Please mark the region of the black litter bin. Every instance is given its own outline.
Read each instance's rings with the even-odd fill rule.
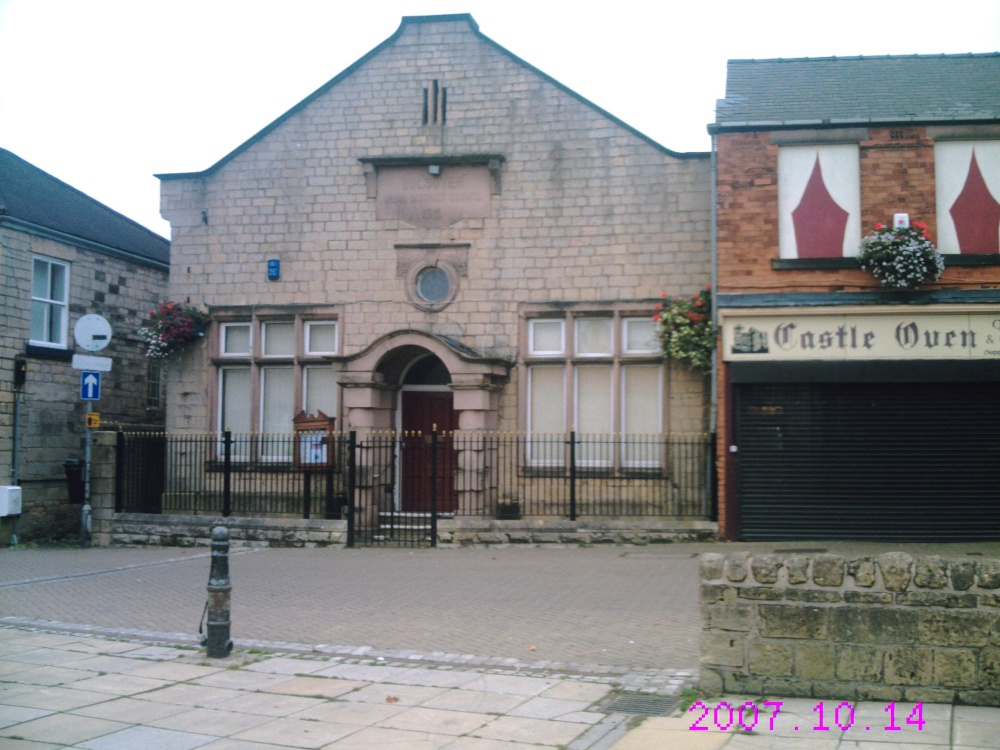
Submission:
[[[85,499],[84,474],[85,461],[82,459],[69,459],[64,462],[64,467],[66,478],[70,504],[83,504]]]

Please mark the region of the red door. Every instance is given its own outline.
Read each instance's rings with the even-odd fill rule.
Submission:
[[[457,494],[454,488],[455,454],[451,433],[458,427],[457,414],[453,408],[453,396],[452,392],[421,391],[402,391],[402,444],[401,510],[410,512],[431,511],[433,471],[432,433],[436,425],[438,435],[436,468],[437,472],[437,508],[440,513],[457,511]]]

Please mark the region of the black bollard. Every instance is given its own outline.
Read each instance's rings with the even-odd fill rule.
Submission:
[[[220,526],[213,529],[211,546],[212,552],[210,577],[207,588],[208,594],[208,611],[207,634],[205,642],[208,658],[223,658],[229,655],[233,645],[230,635],[230,599],[232,586],[229,574],[228,556],[229,552],[229,530]]]

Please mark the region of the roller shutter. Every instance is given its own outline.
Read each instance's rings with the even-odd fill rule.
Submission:
[[[750,540],[809,539],[881,539],[903,541],[1000,539],[1000,384],[993,382],[874,382],[798,383],[781,382],[736,384],[737,483],[741,539]]]

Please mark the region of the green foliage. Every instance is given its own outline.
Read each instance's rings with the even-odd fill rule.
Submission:
[[[712,368],[717,335],[717,330],[712,320],[712,288],[707,286],[692,297],[674,297],[656,306],[656,313],[653,317],[664,354],[668,358],[682,363],[694,370],[706,372]]]
[[[860,268],[870,272],[884,286],[900,289],[912,289],[929,282],[938,281],[944,269],[944,259],[931,242],[924,222],[914,222],[911,227],[890,228],[877,223],[873,233],[863,239],[858,256]]]

